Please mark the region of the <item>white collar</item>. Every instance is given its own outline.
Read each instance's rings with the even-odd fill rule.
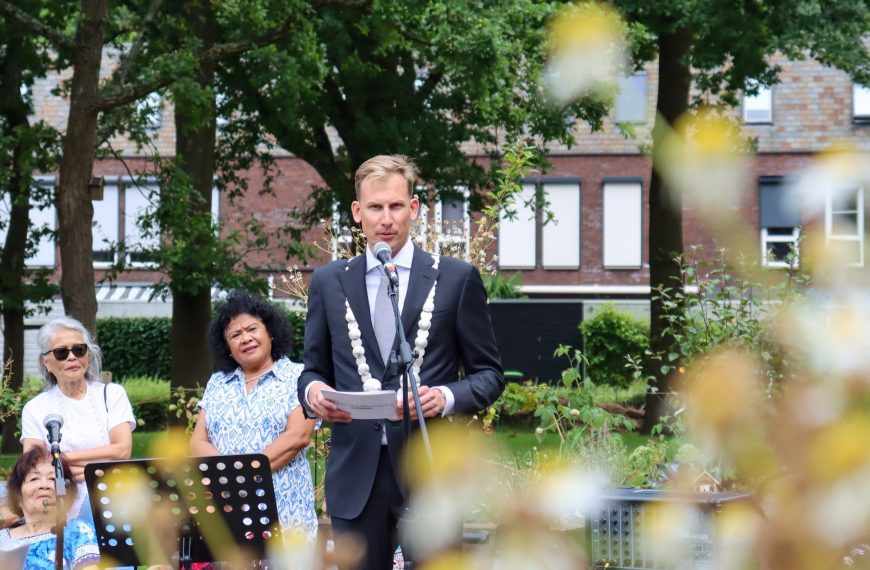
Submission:
[[[405,245],[400,250],[397,255],[393,257],[393,261],[396,265],[407,269],[411,269],[413,259],[414,247],[412,240],[408,239]],[[373,269],[381,267],[381,263],[374,255],[369,247],[366,247],[366,271],[367,273]]]

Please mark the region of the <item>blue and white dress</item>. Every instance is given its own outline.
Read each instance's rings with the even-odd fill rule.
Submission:
[[[14,538],[8,529],[1,529],[0,534],[0,559],[2,559],[2,553],[27,548],[23,566],[23,570],[53,570],[55,566],[55,553],[57,541],[56,535],[52,533],[44,533],[24,538]],[[92,527],[86,522],[79,519],[72,519],[65,525],[63,566],[65,570],[76,570],[90,565],[99,564],[100,558],[96,535]]]
[[[241,367],[230,373],[215,372],[209,380],[199,407],[206,410],[206,428],[209,440],[222,454],[262,453],[267,446],[285,432],[288,416],[300,405],[297,394],[297,382],[303,366],[283,357],[274,364],[273,368],[259,379],[250,393],[246,393],[244,376]],[[285,466],[272,473],[273,482],[280,522],[283,532],[300,534],[313,542],[316,538],[317,524],[312,478],[306,455],[307,450],[302,450]]]

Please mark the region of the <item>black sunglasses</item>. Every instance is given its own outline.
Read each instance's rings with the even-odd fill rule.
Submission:
[[[53,354],[56,360],[61,361],[66,360],[70,352],[77,358],[81,358],[88,353],[88,344],[76,344],[69,347],[62,347],[50,350],[42,353],[44,357],[50,353]]]

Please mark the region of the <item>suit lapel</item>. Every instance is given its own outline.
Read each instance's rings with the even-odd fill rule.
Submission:
[[[401,320],[406,336],[413,346],[411,335],[421,312],[423,304],[429,292],[439,273],[433,266],[434,261],[432,255],[415,246],[413,260],[408,289],[402,309]]]
[[[364,255],[352,259],[348,263],[347,270],[340,275],[341,286],[360,329],[367,360],[380,362],[383,367],[376,339],[371,320],[371,311],[369,303],[365,279],[366,267],[366,259]]]

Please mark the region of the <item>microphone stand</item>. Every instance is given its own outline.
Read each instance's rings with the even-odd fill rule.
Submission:
[[[66,520],[65,497],[67,493],[65,476],[62,463],[60,459],[60,454],[59,443],[53,442],[51,445],[51,450],[52,464],[55,469],[55,482],[56,500],[52,503],[45,501],[42,503],[46,506],[55,505],[55,517],[56,521],[55,525],[56,536],[55,559],[55,570],[63,570],[64,562],[63,554],[64,550],[64,531]]]
[[[403,424],[406,440],[410,435],[410,411],[407,405],[409,385],[412,394],[423,441],[430,467],[434,471],[434,461],[425,420],[423,414],[417,386],[417,378],[414,373],[412,364],[414,359],[411,349],[404,332],[400,317],[398,305],[398,285],[388,280],[387,292],[392,306],[396,324],[396,329],[399,339],[398,352],[393,351],[391,359],[402,372]]]

